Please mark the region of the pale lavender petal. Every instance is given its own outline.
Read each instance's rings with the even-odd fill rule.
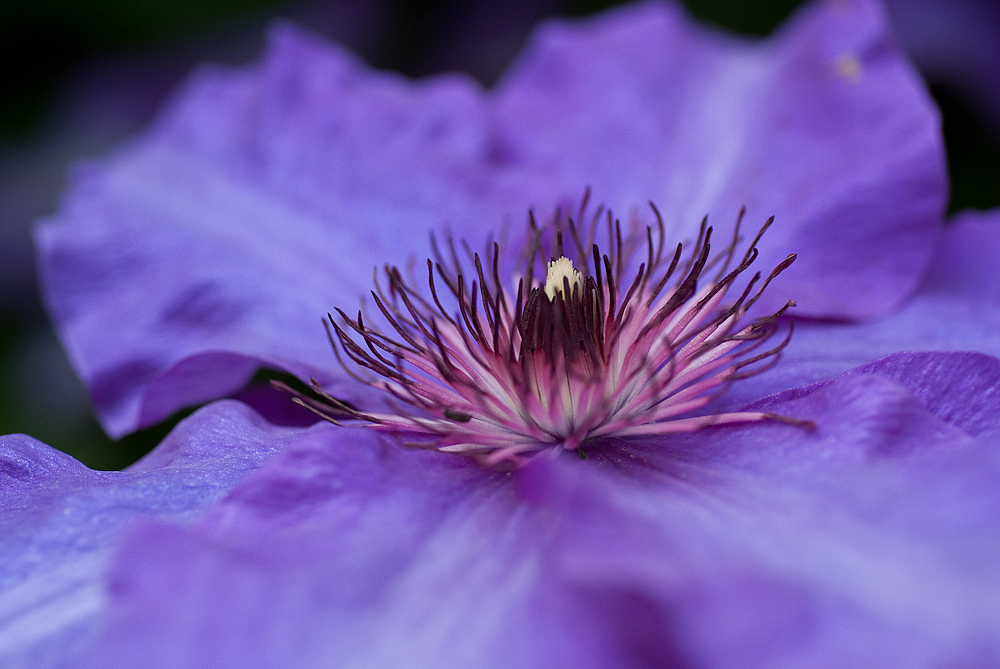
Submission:
[[[70,457],[25,435],[0,436],[0,537],[0,561],[4,566],[0,579],[0,665],[36,669],[58,665],[92,641],[95,615],[107,601],[100,582],[114,539],[124,526],[138,518],[155,517],[188,524],[298,433],[269,425],[247,407],[234,401],[208,406],[182,422],[150,455],[123,472],[92,471]]]
[[[754,230],[771,214],[777,218],[762,247],[761,266],[766,272],[789,253],[799,253],[798,262],[768,294],[781,305],[789,298],[798,300],[801,315],[856,318],[875,316],[899,304],[915,288],[931,252],[948,194],[938,114],[913,68],[893,45],[884,13],[876,2],[853,0],[812,3],[767,43],[746,43],[693,26],[679,9],[655,3],[635,4],[579,27],[553,24],[540,32],[523,59],[501,84],[498,93],[512,156],[536,169],[536,179],[570,195],[587,183],[623,216],[652,199],[681,236],[693,236],[706,213],[724,241],[742,204],[748,208],[748,226]]]
[[[724,229],[742,203],[749,207],[750,226],[777,214],[761,266],[792,250],[801,253],[793,283],[770,290],[779,300],[799,297],[804,314],[867,316],[893,306],[913,285],[929,252],[944,199],[943,163],[934,110],[915,76],[886,38],[882,14],[865,1],[809,9],[772,41],[754,43],[728,38],[691,25],[673,5],[641,4],[581,23],[548,25],[497,91],[486,94],[468,78],[452,75],[414,82],[368,70],[348,54],[286,26],[276,28],[263,61],[247,70],[201,69],[181,92],[150,133],[106,160],[79,168],[61,212],[38,230],[44,290],[70,356],[88,386],[107,431],[116,436],[156,422],[182,406],[235,392],[257,366],[275,367],[305,378],[313,374],[340,396],[358,399],[330,354],[320,321],[335,306],[352,310],[369,288],[373,266],[426,255],[428,231],[450,229],[476,245],[506,224],[519,230],[529,205],[548,212],[557,204],[577,204],[587,186],[624,214],[656,199],[675,232],[684,236],[707,213]]]
[[[993,595],[1000,583],[1000,434],[957,405],[969,406],[981,417],[1000,413],[997,374],[959,397],[950,397],[968,370],[940,354],[919,359],[903,357],[764,402],[756,407],[817,421],[816,431],[776,423],[711,429],[685,436],[591,446],[589,461],[541,458],[515,476],[486,471],[457,457],[406,449],[366,432],[317,428],[241,484],[192,531],[151,523],[128,532],[109,576],[109,607],[90,667],[198,667],[584,666],[835,667],[991,666],[1000,660],[999,601]]]

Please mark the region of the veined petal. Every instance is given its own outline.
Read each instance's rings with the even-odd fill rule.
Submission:
[[[262,63],[247,71],[204,68],[195,74],[147,135],[106,160],[79,167],[61,213],[37,230],[46,294],[70,356],[90,390],[106,429],[117,436],[160,420],[193,399],[174,375],[211,375],[219,397],[239,388],[258,364],[329,381],[330,354],[320,323],[335,299],[365,295],[373,267],[387,261],[402,263],[416,249],[424,247],[431,227],[465,224],[471,211],[477,224],[493,228],[502,221],[502,211],[493,206],[495,193],[480,181],[491,169],[483,162],[489,140],[480,90],[472,81],[454,74],[416,83],[366,69],[350,55],[288,26],[277,26]],[[217,354],[231,354],[224,366]]]
[[[485,469],[461,457],[406,449],[367,430],[340,430],[326,425],[284,452],[216,507],[194,533],[163,524],[145,524],[127,533],[108,579],[113,604],[106,613],[106,633],[84,667],[128,666],[139,656],[150,667],[422,667],[550,667],[569,661],[573,666],[598,667],[614,664],[595,629],[589,640],[565,639],[555,621],[571,621],[570,603],[546,577],[546,521],[524,505],[510,476]]]
[[[140,518],[157,518],[188,524],[292,438],[295,431],[273,427],[239,402],[222,402],[203,409],[182,422],[153,452],[124,472],[92,471],[69,456],[24,435],[0,436],[0,534],[4,538],[0,544],[0,663],[3,667],[40,669],[58,666],[93,641],[95,616],[108,600],[100,581],[112,546],[122,527]]]
[[[783,389],[819,381],[897,351],[976,351],[1000,357],[1000,209],[987,212],[964,212],[957,215],[943,233],[920,289],[899,312],[875,321],[860,324],[798,321],[794,338],[784,352],[781,365],[770,371],[734,386],[726,400],[727,406],[734,406]]]
[[[109,604],[99,642],[86,667],[125,667],[141,656],[149,666],[453,667],[532,666],[687,666],[739,667],[987,665],[1000,661],[1000,639],[993,624],[1000,605],[992,594],[1000,584],[1000,534],[995,521],[1000,504],[1000,445],[994,431],[968,433],[969,421],[940,409],[965,370],[948,374],[939,364],[940,381],[919,398],[906,389],[930,369],[926,363],[898,370],[899,381],[861,372],[779,396],[755,407],[814,420],[814,433],[774,424],[715,428],[692,435],[618,442],[589,460],[539,458],[516,474],[501,474],[448,455],[401,449],[363,429],[342,440],[333,428],[319,427],[247,478],[193,530],[148,523],[127,533],[109,576]],[[995,383],[963,398],[985,412],[999,410]]]
[[[1000,605],[992,594],[1000,584],[1000,532],[994,518],[1000,506],[1000,442],[995,431],[976,439],[928,412],[923,403],[894,381],[857,373],[772,404],[784,412],[817,421],[816,433],[777,434],[775,426],[727,428],[623,450],[620,466],[632,470],[640,483],[613,481],[602,471],[551,463],[546,477],[538,474],[530,489],[540,507],[560,519],[554,534],[562,575],[591,601],[578,615],[599,617],[608,631],[635,648],[651,649],[661,662],[716,667],[884,667],[990,665],[1000,661],[1000,645],[994,624]],[[997,410],[996,398],[980,394],[979,401]]]
[[[652,2],[627,6],[584,23],[552,23],[540,30],[522,58],[501,83],[496,94],[512,152],[550,191],[574,193],[582,182],[594,186],[603,201],[623,216],[651,199],[660,205],[677,238],[693,237],[704,214],[723,237],[744,204],[751,219],[776,216],[774,238],[762,255],[763,265],[774,265],[789,253],[799,253],[801,266],[776,284],[776,292],[796,300],[803,315],[843,318],[870,318],[897,306],[915,289],[932,250],[947,200],[947,181],[938,114],[915,70],[894,46],[881,5],[865,0],[828,1],[809,4],[770,40],[755,44],[694,26],[678,7]]]

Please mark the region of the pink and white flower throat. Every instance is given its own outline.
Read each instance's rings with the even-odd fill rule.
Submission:
[[[386,265],[371,294],[384,327],[373,326],[372,310],[363,308],[354,318],[339,309],[328,321],[329,338],[345,370],[359,380],[393,395],[393,412],[363,412],[325,393],[314,380],[315,397],[292,391],[296,401],[330,421],[361,420],[375,429],[400,434],[410,445],[471,456],[488,465],[520,465],[539,452],[578,451],[607,437],[634,437],[692,431],[714,425],[772,420],[802,424],[797,420],[758,411],[696,414],[733,381],[771,367],[792,333],[770,349],[763,345],[782,327],[780,318],[792,303],[765,317],[746,322],[745,315],[773,278],[792,264],[796,256],[790,255],[763,279],[759,271],[745,278],[758,255],[757,244],[773,220],[769,219],[748,245],[743,246],[741,210],[732,239],[717,253],[712,254],[712,228],[703,220],[697,239],[668,248],[664,223],[656,207],[650,203],[652,225],[643,226],[635,215],[626,229],[604,206],[590,212],[586,195],[574,216],[557,212],[540,226],[530,214],[527,237],[517,271],[505,272],[502,245],[493,241],[481,255],[448,235],[443,248],[432,235],[433,256],[422,279]],[[604,254],[597,242],[598,230],[606,238]]]

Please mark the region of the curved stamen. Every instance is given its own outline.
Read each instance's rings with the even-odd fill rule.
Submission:
[[[540,227],[530,211],[524,270],[504,287],[499,243],[490,241],[483,257],[461,244],[476,272],[468,285],[452,236],[445,236],[445,254],[432,233],[433,259],[426,260],[429,299],[405,282],[398,268],[385,266],[388,296],[377,283],[371,295],[395,339],[369,324],[360,312],[354,320],[338,309],[343,328],[331,317],[324,323],[338,359],[352,377],[383,389],[418,413],[401,408],[398,415],[362,412],[314,387],[316,398],[283,387],[296,402],[334,424],[353,419],[418,440],[416,446],[471,456],[486,464],[523,464],[531,454],[544,450],[573,450],[597,437],[666,434],[715,425],[771,420],[808,427],[805,421],[759,412],[742,412],[690,417],[732,382],[771,368],[790,340],[792,328],[780,344],[760,353],[761,345],[780,329],[778,320],[793,303],[751,323],[739,323],[770,283],[796,260],[792,254],[773,269],[762,283],[759,271],[745,281],[734,302],[725,297],[759,257],[757,245],[774,219],[768,219],[745,249],[737,267],[730,269],[741,243],[740,228],[746,210],[741,209],[730,244],[713,256],[712,229],[704,219],[690,253],[680,244],[665,256],[666,228],[659,210],[650,202],[655,224],[624,235],[621,222],[601,205],[582,234],[573,218],[557,214],[550,225]],[[639,246],[645,246],[645,256],[623,296],[618,290]],[[594,235],[603,214],[607,218],[608,254],[602,254]],[[535,279],[535,264],[549,249],[553,253],[543,282]],[[575,220],[587,220],[588,189]],[[435,273],[448,289],[442,293],[436,288]],[[357,367],[375,375],[370,379],[356,373]],[[568,228],[571,244],[564,245],[563,228]],[[715,278],[699,285],[710,271]]]

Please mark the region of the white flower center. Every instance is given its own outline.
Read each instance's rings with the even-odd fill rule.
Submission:
[[[572,260],[563,256],[548,263],[547,275],[544,290],[550,301],[554,299],[557,292],[565,293],[565,284],[564,279],[568,279],[570,291],[575,287],[582,287],[583,279],[581,273],[575,269]],[[563,294],[565,299],[571,296]]]

